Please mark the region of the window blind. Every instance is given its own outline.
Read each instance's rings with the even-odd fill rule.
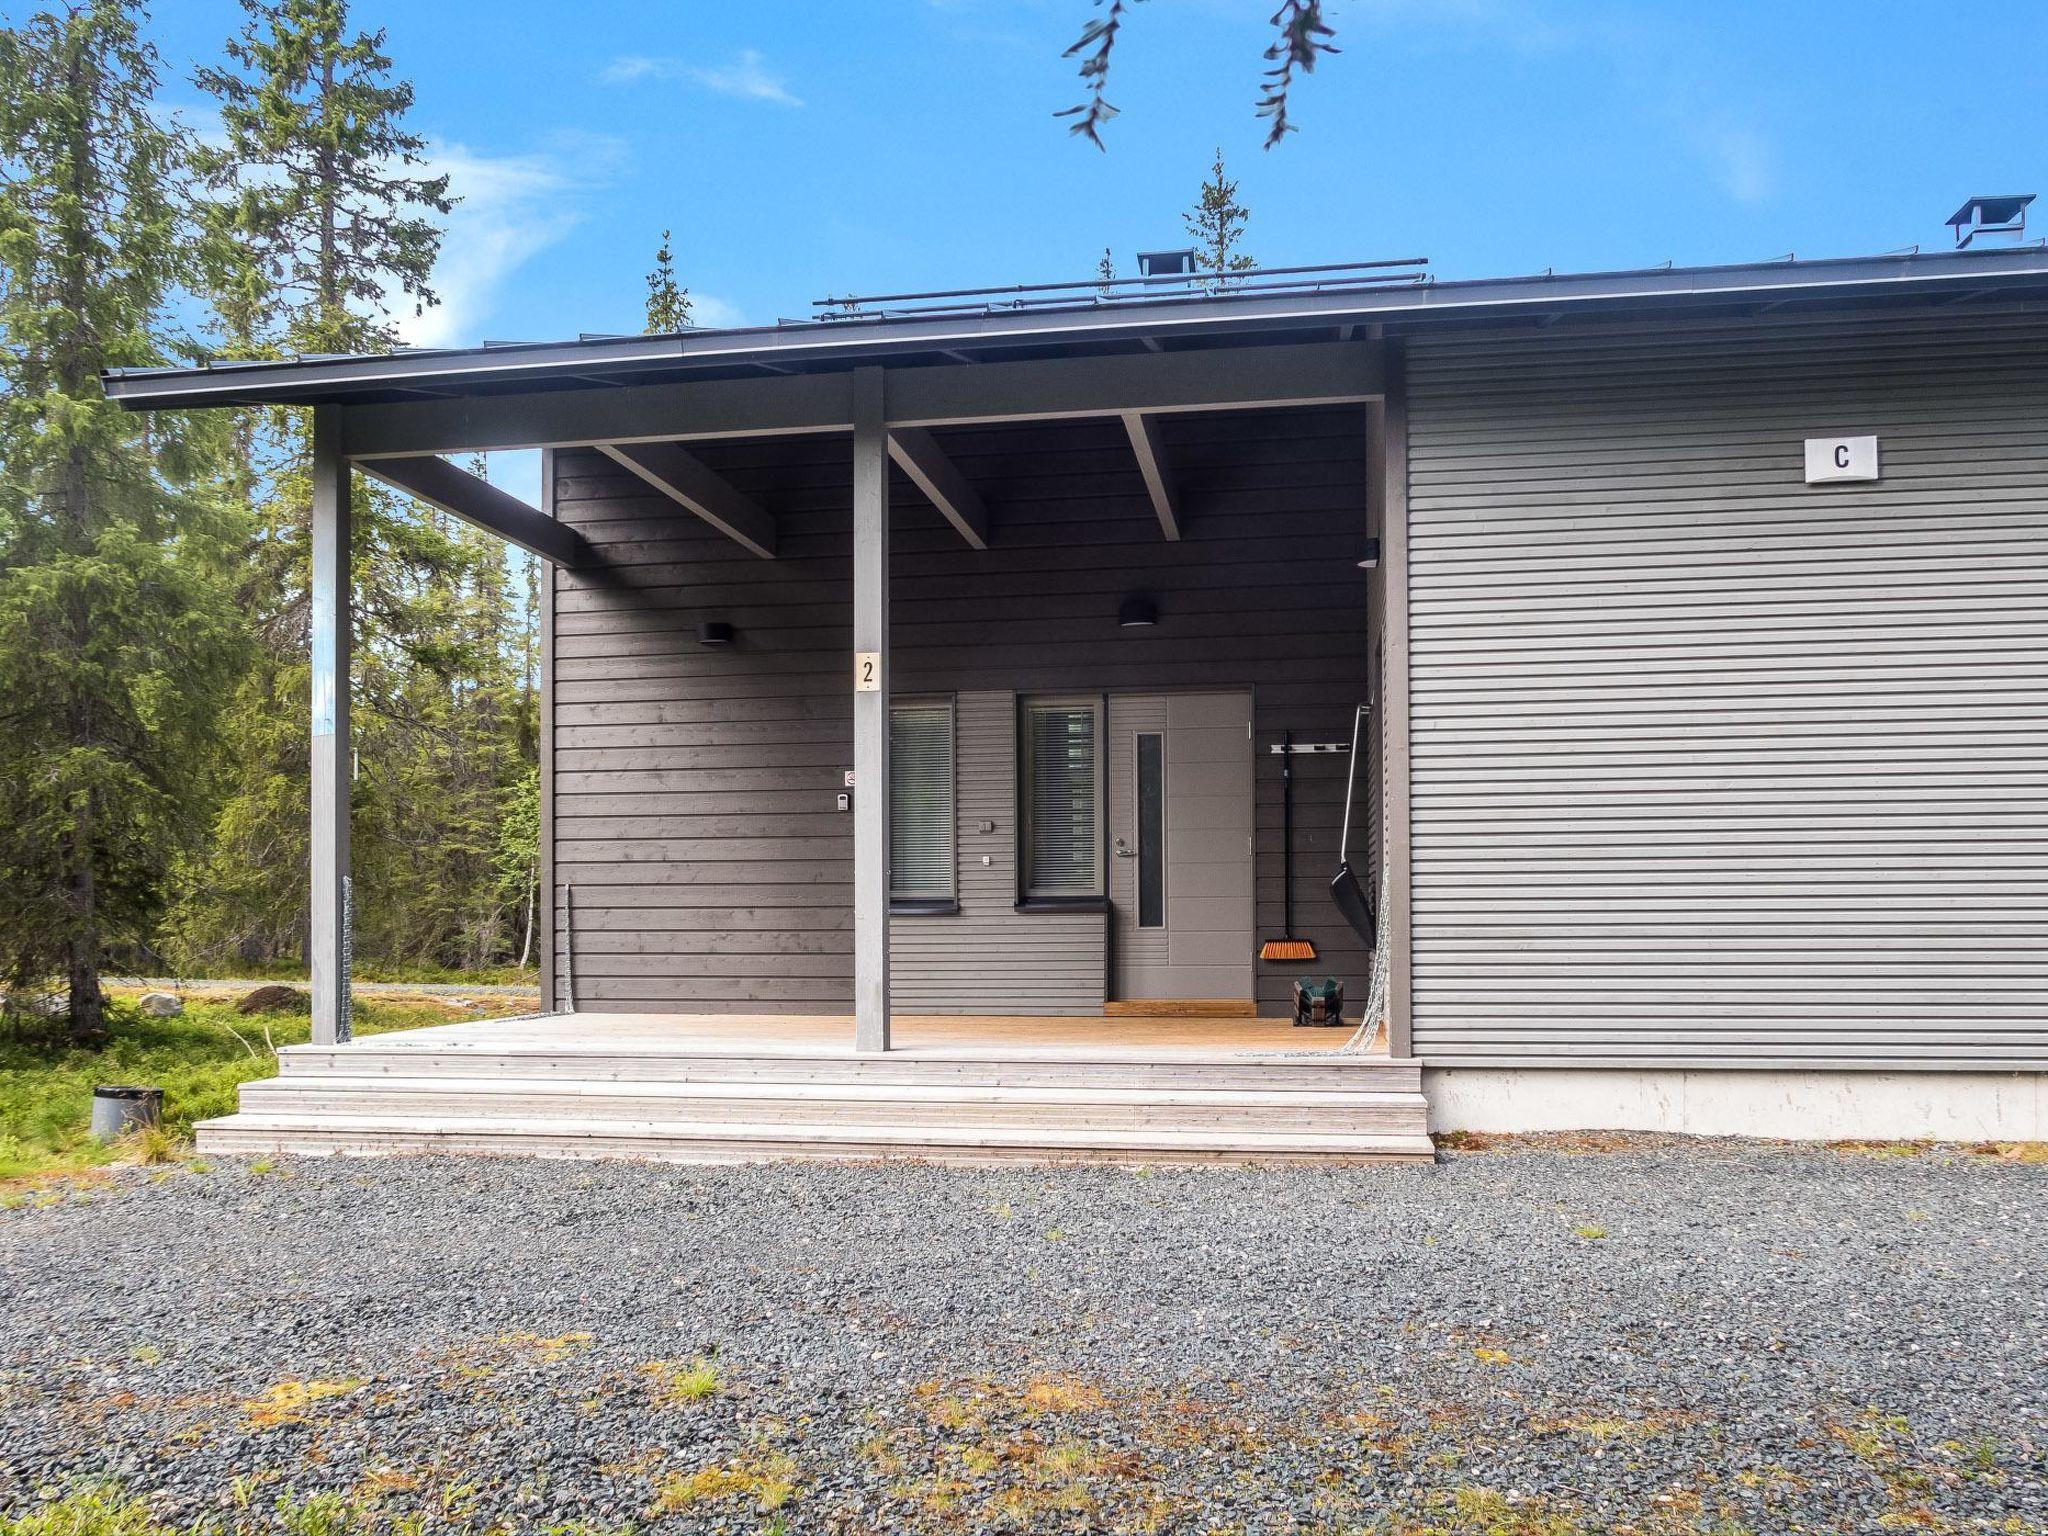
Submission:
[[[951,899],[955,893],[954,733],[953,712],[950,702],[897,704],[891,710],[890,761],[890,862],[892,899]]]
[[[1093,703],[1032,703],[1025,709],[1026,801],[1026,893],[1032,896],[1091,896],[1101,894],[1098,793],[1099,712]]]

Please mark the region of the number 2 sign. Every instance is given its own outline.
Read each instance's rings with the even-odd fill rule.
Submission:
[[[855,653],[855,691],[860,692],[881,691],[879,652],[865,651]]]

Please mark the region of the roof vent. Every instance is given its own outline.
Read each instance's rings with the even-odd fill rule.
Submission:
[[[1194,274],[1196,253],[1192,247],[1183,249],[1137,252],[1137,258],[1140,274],[1146,277],[1189,277]]]
[[[1956,249],[1967,249],[1978,236],[1988,235],[2010,236],[2016,241],[2025,235],[2025,211],[2034,199],[2034,194],[1971,197],[1946,222],[1954,232]]]

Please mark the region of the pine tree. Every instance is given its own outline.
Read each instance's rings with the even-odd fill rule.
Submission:
[[[138,10],[120,0],[87,0],[0,31],[0,458],[0,840],[0,961],[11,993],[61,973],[73,1039],[90,1042],[106,1032],[100,968],[112,950],[134,955],[155,933],[178,861],[203,837],[219,707],[242,656],[242,629],[222,570],[232,533],[204,486],[208,427],[128,416],[103,396],[101,368],[161,361],[165,301],[194,254],[177,196],[187,145],[154,118],[158,60],[137,34]]]
[[[1112,297],[1117,276],[1111,248],[1105,247],[1097,266],[1098,293],[1104,300]]]
[[[678,284],[675,275],[671,245],[671,231],[664,229],[654,267],[647,277],[646,334],[669,334],[692,326],[692,302],[688,290]]]
[[[1217,149],[1210,179],[1203,181],[1195,208],[1183,216],[1187,230],[1196,240],[1196,265],[1211,274],[1204,282],[1211,293],[1223,292],[1230,284],[1231,275],[1254,269],[1258,265],[1252,257],[1237,250],[1250,214],[1237,198],[1237,182],[1227,178],[1222,151]]]

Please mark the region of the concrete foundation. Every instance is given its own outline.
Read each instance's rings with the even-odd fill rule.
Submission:
[[[1811,1071],[1429,1068],[1423,1073],[1431,1131],[1522,1132],[1605,1129],[1797,1139],[2048,1140],[2048,1073],[1837,1072]]]

